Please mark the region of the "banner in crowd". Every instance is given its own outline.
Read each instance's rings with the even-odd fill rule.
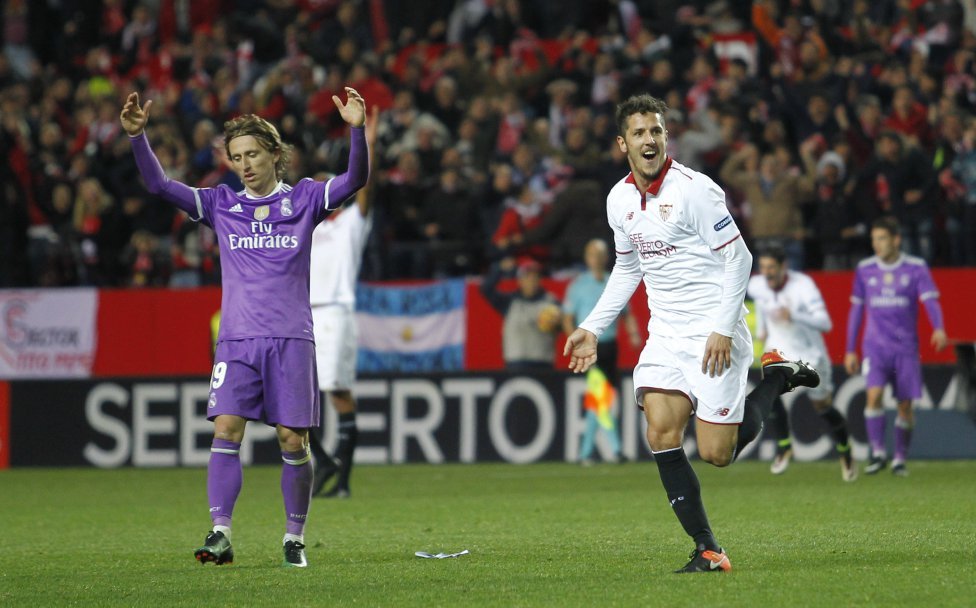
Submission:
[[[0,379],[89,377],[96,351],[98,294],[97,289],[80,288],[72,289],[0,290]]]
[[[359,439],[355,461],[364,464],[406,463],[578,461],[587,416],[583,403],[587,388],[585,376],[556,372],[526,375],[497,372],[362,377],[355,385]],[[11,466],[74,466],[117,467],[206,466],[214,427],[206,418],[209,383],[205,377],[94,380],[20,381],[10,382],[9,456]],[[976,425],[968,413],[958,410],[959,378],[949,366],[925,367],[923,398],[919,401],[910,458],[976,458]],[[797,462],[836,457],[831,442],[806,393],[793,392],[783,396],[793,425],[793,447]],[[615,416],[625,459],[649,461],[644,418],[632,400],[632,382],[628,377],[619,386]],[[867,454],[864,429],[864,377],[846,377],[838,366],[834,405],[849,418],[855,458],[863,461]],[[240,452],[244,464],[280,464],[280,450],[272,426],[250,423]],[[748,445],[740,457],[770,459],[775,451],[775,441],[768,437]],[[333,408],[325,408],[325,449],[335,450],[337,419]],[[597,434],[596,459],[613,456],[602,432]],[[692,428],[683,447],[692,458],[698,451]],[[893,436],[894,402],[887,398],[889,439]]]
[[[466,328],[466,286],[463,278],[418,286],[382,286],[358,283],[356,291],[356,317],[358,329],[358,370],[362,372],[399,372],[450,371],[463,369]]]

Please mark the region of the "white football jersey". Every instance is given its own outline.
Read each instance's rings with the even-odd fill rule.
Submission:
[[[757,315],[757,333],[759,337],[765,336],[765,350],[774,349],[780,350],[790,359],[798,358],[810,362],[829,361],[823,334],[831,330],[832,322],[821,294],[812,278],[800,272],[787,270],[785,282],[779,289],[773,290],[762,275],[755,275],[750,279],[747,293],[755,303]],[[787,309],[790,319],[785,319],[780,309]]]
[[[371,225],[371,213],[364,217],[357,204],[353,203],[336,212],[317,225],[312,235],[310,278],[310,301],[312,306],[327,304],[343,304],[351,306],[355,305],[355,286],[361,265],[363,251]]]
[[[668,158],[659,176],[642,197],[631,174],[613,186],[607,198],[608,222],[613,231],[618,259],[637,256],[647,294],[651,316],[648,329],[651,336],[705,336],[720,329],[729,335],[737,322],[748,312],[741,301],[735,303],[736,310],[721,311],[725,277],[725,261],[720,252],[725,246],[742,237],[727,207],[723,190],[710,178]],[[744,292],[745,276],[741,285],[734,286]]]

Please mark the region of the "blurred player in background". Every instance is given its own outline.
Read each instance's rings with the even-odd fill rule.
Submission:
[[[755,303],[757,318],[757,337],[764,342],[764,348],[773,349],[810,362],[820,374],[821,382],[816,388],[806,389],[815,409],[826,423],[840,458],[843,481],[854,481],[857,476],[857,469],[853,462],[847,426],[844,417],[832,404],[833,387],[830,360],[822,334],[831,331],[832,322],[821,294],[814,281],[808,275],[787,268],[785,250],[772,245],[759,253],[759,274],[750,278],[747,293]],[[789,417],[781,398],[776,398],[769,421],[777,441],[777,452],[771,467],[771,473],[782,474],[788,467],[792,456]]]
[[[667,496],[679,521],[696,545],[689,562],[676,572],[718,572],[731,570],[731,563],[712,533],[701,498],[700,483],[681,445],[689,418],[695,413],[699,456],[715,466],[728,466],[749,442],[757,437],[776,397],[798,386],[817,386],[818,373],[804,363],[786,361],[776,351],[763,355],[763,381],[747,396],[747,374],[753,358],[751,336],[745,321],[744,298],[753,260],[726,206],[724,193],[711,179],[667,157],[666,103],[646,94],[631,97],[617,107],[618,147],[627,157],[631,173],[614,186],[607,197],[607,214],[618,256],[604,292],[591,313],[568,338],[564,349],[573,371],[584,372],[597,362],[598,339],[629,301],[639,282],[644,279],[650,313],[649,338],[634,371],[635,394],[648,422],[647,435]]]
[[[365,103],[353,88],[346,88],[347,102],[332,96],[341,116],[352,127],[348,171],[324,183],[306,178],[291,186],[282,181],[290,150],[274,126],[256,115],[244,115],[225,123],[225,148],[234,169],[244,184],[244,190],[236,193],[224,185],[213,188],[193,188],[167,177],[151,148],[145,130],[153,101],[140,105],[138,93],[129,94],[119,118],[129,136],[138,167],[149,191],[164,198],[214,230],[219,242],[222,271],[222,317],[208,404],[208,418],[214,422],[214,436],[208,468],[208,497],[213,528],[194,555],[201,563],[232,564],[231,516],[242,485],[240,447],[248,420],[258,420],[275,427],[283,461],[281,487],[285,505],[286,527],[283,543],[285,566],[307,566],[303,533],[310,502],[313,473],[308,447],[308,428],[318,426],[320,417],[309,289],[309,269],[312,231],[317,224],[366,183],[369,171],[367,146],[364,133]]]
[[[354,202],[335,212],[316,227],[312,235],[310,292],[315,339],[316,361],[319,389],[324,391],[338,414],[338,447],[332,458],[322,448],[323,433],[313,429],[310,444],[316,467],[312,490],[313,497],[319,494],[330,478],[337,475],[337,482],[325,497],[346,498],[350,496],[349,482],[358,432],[356,421],[356,404],[352,391],[356,371],[357,353],[357,334],[355,314],[355,288],[361,265],[363,253],[372,224],[370,201],[371,189],[367,186],[358,191]],[[378,107],[374,105],[366,125],[365,134],[371,161],[376,155],[375,145],[378,120]]]
[[[933,330],[929,342],[938,350],[944,348],[947,341],[938,291],[927,265],[921,258],[901,253],[900,226],[894,217],[881,217],[872,224],[871,241],[875,255],[860,262],[856,270],[847,329],[846,372],[854,374],[861,370],[866,378],[865,426],[870,447],[870,459],[865,468],[865,474],[876,474],[887,466],[885,435],[885,420],[882,401],[884,385],[891,384],[898,409],[895,425],[895,447],[891,473],[901,476],[907,476],[906,460],[914,423],[913,400],[922,397],[922,379],[918,339],[918,301],[922,302]],[[864,316],[866,320],[862,342],[863,365],[858,359],[857,342]]]
[[[585,403],[586,421],[579,457],[582,464],[591,464],[590,458],[594,445],[596,431],[602,427],[610,441],[615,461],[619,460],[621,447],[615,419],[611,412],[602,413],[601,400],[594,394],[594,388],[600,392],[600,380],[589,378],[593,373],[602,373],[611,387],[615,389],[619,386],[617,331],[616,319],[598,339],[597,345],[599,369],[595,366],[588,371],[588,398],[589,403]],[[579,274],[568,286],[563,302],[563,329],[567,336],[571,334],[579,321],[586,317],[594,308],[608,281],[607,263],[609,258],[607,244],[602,239],[593,239],[587,243],[584,249],[584,262],[587,270]],[[628,306],[623,315],[625,329],[633,347],[638,347],[641,342],[636,320]]]

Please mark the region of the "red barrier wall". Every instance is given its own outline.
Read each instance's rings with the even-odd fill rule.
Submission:
[[[129,376],[209,375],[211,367],[210,348],[210,318],[220,307],[221,290],[217,288],[175,289],[102,290],[100,294],[98,317],[98,345],[93,372],[95,377]]]
[[[217,287],[181,290],[159,289],[124,290],[105,290],[101,292],[98,316],[98,348],[93,372],[96,377],[208,375],[211,367],[209,326],[210,318],[220,305],[220,291]],[[465,364],[469,370],[489,370],[502,368],[501,339],[501,318],[480,294],[478,281],[468,283],[468,329]],[[940,290],[949,338],[976,343],[976,317],[971,313],[976,296],[976,269],[937,269],[932,272]],[[811,274],[822,291],[835,327],[826,337],[833,363],[842,363],[853,273],[848,272],[816,272]],[[951,348],[936,354],[927,343],[931,330],[923,313],[919,322],[922,339],[922,360],[926,363],[952,363],[955,359]],[[632,308],[642,327],[646,325],[648,314],[642,285],[632,298]],[[636,363],[639,352],[631,348],[625,339],[620,339],[621,365],[629,368]],[[556,297],[562,297],[567,282],[550,280],[543,283]],[[556,366],[565,369],[566,360],[559,354]],[[561,351],[565,336],[557,337],[557,350]],[[501,285],[502,289],[515,287],[512,281]]]

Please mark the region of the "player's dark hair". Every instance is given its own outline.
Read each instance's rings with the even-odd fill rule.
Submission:
[[[759,252],[758,257],[768,257],[774,259],[779,264],[783,264],[786,259],[786,254],[785,250],[781,245],[775,244],[771,244],[762,248]]]
[[[669,108],[665,102],[648,94],[633,95],[617,106],[615,117],[618,129],[618,133],[622,136],[625,134],[628,118],[635,114],[658,114],[662,127],[665,127],[665,114]]]
[[[283,142],[279,133],[274,125],[262,118],[253,114],[245,114],[224,123],[224,142],[225,150],[229,159],[231,155],[229,145],[231,140],[238,137],[250,135],[256,139],[261,147],[273,154],[279,152],[279,157],[275,165],[276,178],[281,178],[285,173],[290,157],[292,146]]]
[[[873,229],[882,229],[887,231],[892,237],[900,236],[901,232],[898,220],[892,216],[883,216],[873,220],[871,227]]]

